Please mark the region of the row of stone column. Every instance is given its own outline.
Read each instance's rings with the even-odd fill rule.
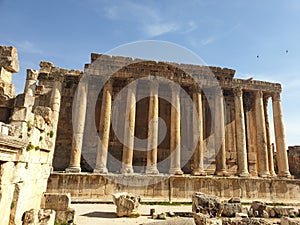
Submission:
[[[267,104],[262,91],[257,91],[255,95],[255,112],[256,134],[257,155],[258,175],[263,177],[275,174],[272,150],[270,148],[270,134]],[[99,130],[100,139],[98,144],[95,173],[107,173],[107,162],[111,116],[112,96],[112,83],[108,82],[104,87],[103,92]],[[158,82],[152,80],[150,90],[149,110],[148,117],[149,124],[148,135],[148,146],[146,174],[158,174],[157,163],[158,119]],[[183,174],[180,163],[180,143],[181,139],[180,130],[180,85],[172,85],[172,99],[170,131],[170,168],[169,173],[178,175]],[[243,103],[243,90],[237,87],[234,92],[237,155],[238,171],[238,176],[249,176],[248,168],[246,132]],[[136,109],[136,86],[131,86],[128,90],[127,94],[126,115],[128,115],[128,126],[125,126],[124,135],[124,139],[128,141],[123,147],[122,164],[121,173],[126,174],[134,173],[132,164],[134,145],[134,136]],[[227,176],[226,161],[225,136],[224,103],[224,98],[222,92],[215,94],[214,119],[215,140],[221,142],[215,146],[220,146],[216,151],[216,167],[215,174],[221,176]],[[289,176],[285,137],[280,97],[279,92],[272,95],[273,112],[279,176]],[[196,114],[192,116],[199,120],[198,127],[194,127],[194,134],[198,134],[198,140],[194,155],[193,175],[206,175],[204,168],[204,143],[203,134],[204,124],[202,112],[202,90],[198,88],[194,88],[193,93],[193,101],[197,109]],[[79,123],[74,132],[74,138],[71,156],[70,165],[67,171],[72,172],[80,172],[80,159],[84,124],[86,100],[84,96],[85,91],[81,88],[81,93],[80,98],[81,106],[77,116]]]

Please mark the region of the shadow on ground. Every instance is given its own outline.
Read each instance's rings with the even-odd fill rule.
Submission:
[[[116,214],[117,213],[111,212],[105,212],[99,211],[96,211],[92,212],[80,215],[80,216],[91,217],[109,218],[118,218]]]

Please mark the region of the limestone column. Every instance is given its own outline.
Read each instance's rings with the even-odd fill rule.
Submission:
[[[60,109],[61,101],[61,96],[62,84],[64,80],[64,76],[63,72],[59,69],[58,71],[53,71],[52,74],[54,79],[52,89],[50,100],[50,107],[52,111],[52,115],[51,117],[52,123],[52,127],[53,135],[51,139],[53,140],[53,144],[51,150],[51,154],[49,154],[49,163],[51,167],[53,163],[54,152],[55,148],[55,142],[57,134],[57,130],[59,118]]]
[[[258,175],[262,177],[265,177],[270,176],[269,170],[268,157],[267,143],[266,132],[265,118],[263,102],[263,93],[262,91],[258,91],[256,92],[255,109],[256,123],[256,127],[257,133],[256,131],[257,139],[257,146],[258,166]]]
[[[39,74],[37,70],[27,69],[26,81],[24,91],[25,94],[30,96],[34,96],[35,94],[36,83],[38,78],[38,74]]]
[[[136,85],[132,84],[128,87],[127,93],[126,114],[124,115],[128,115],[128,118],[125,118],[125,122],[129,126],[125,126],[124,133],[124,143],[123,147],[122,164],[121,173],[124,174],[129,174],[134,172],[133,170],[132,163],[133,159],[134,141],[135,124],[136,106]]]
[[[149,127],[148,128],[148,140],[147,163],[146,174],[158,174],[159,172],[157,168],[157,161],[158,129],[158,116],[159,112],[158,107],[159,107],[158,92],[158,84],[157,80],[151,80],[150,87],[149,111],[148,118]]]
[[[77,173],[81,172],[80,162],[81,158],[81,152],[82,148],[83,138],[85,123],[86,112],[87,100],[87,85],[85,81],[81,81],[78,85],[77,89],[75,105],[73,113],[73,132],[72,147],[70,157],[70,162],[68,167],[65,172],[75,173]]]
[[[225,176],[227,175],[226,162],[226,158],[225,139],[225,135],[224,106],[224,99],[223,95],[222,90],[216,90],[215,93],[215,100],[214,117],[214,121],[215,141],[216,161],[216,169],[215,174],[218,176]]]
[[[266,131],[267,145],[268,155],[269,171],[271,176],[276,176],[274,165],[273,153],[273,149],[271,141],[270,123],[269,120],[268,104],[268,100],[270,96],[265,96],[264,99],[264,111],[265,115]]]
[[[180,143],[181,145],[180,138],[181,140],[180,133],[180,91],[181,89],[179,85],[172,84],[171,88],[172,96],[171,114],[170,131],[170,168],[169,173],[172,174],[178,175],[182,175],[183,173],[180,166]]]
[[[96,166],[94,170],[94,173],[100,173],[104,174],[108,173],[107,166],[107,161],[109,142],[110,127],[111,117],[112,94],[112,83],[113,82],[109,81],[104,85],[103,92],[101,110],[100,114],[99,131],[99,137],[97,147],[97,151]]]
[[[273,117],[274,125],[275,137],[278,167],[278,176],[283,177],[287,177],[291,176],[289,170],[289,166],[288,162],[287,151],[285,135],[284,125],[282,113],[282,108],[281,104],[280,93],[274,93],[272,97]]]
[[[238,170],[239,176],[243,177],[245,176],[249,176],[248,167],[247,155],[246,138],[246,132],[244,115],[243,98],[243,94],[242,89],[238,88],[234,90],[235,115],[236,133],[236,142],[238,158],[237,160],[238,162]]]
[[[198,176],[204,176],[207,174],[204,170],[204,142],[203,135],[204,131],[203,124],[203,117],[202,100],[202,96],[201,89],[197,87],[196,86],[193,90],[193,101],[196,108],[197,112],[193,112],[193,117],[196,119],[193,119],[194,137],[193,141],[197,139],[196,147],[194,153],[194,167],[192,173],[193,175]],[[198,120],[198,123],[195,122]],[[198,137],[196,136],[194,135],[198,135]]]

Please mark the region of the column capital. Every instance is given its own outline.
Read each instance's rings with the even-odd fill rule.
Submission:
[[[233,91],[234,96],[241,97],[242,97],[243,93],[243,92],[242,88],[238,87],[236,88],[234,88]]]
[[[272,100],[275,101],[281,101],[281,94],[278,92],[276,92],[272,94]]]
[[[257,98],[263,98],[263,91],[261,90],[259,90],[255,92]]]
[[[27,69],[26,74],[26,80],[32,80],[36,81],[38,78],[39,72],[36,70],[31,69]]]

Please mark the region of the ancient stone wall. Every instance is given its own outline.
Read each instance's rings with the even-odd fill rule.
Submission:
[[[64,193],[71,193],[72,201],[82,202],[87,201],[101,202],[105,201],[112,202],[111,196],[113,193],[126,191],[141,196],[143,201],[149,201],[190,202],[192,194],[199,191],[205,193],[218,196],[223,199],[228,199],[232,197],[239,197],[244,202],[250,202],[254,199],[272,203],[299,203],[300,197],[300,180],[295,180],[279,178],[267,179],[269,178],[263,178],[215,177],[208,176],[204,177],[184,175],[185,176],[170,176],[132,175],[128,175],[112,174],[108,175],[90,174],[72,174],[52,173],[49,179],[47,191],[51,193],[59,192]]]
[[[38,82],[38,77],[47,75],[43,64],[41,64],[44,70],[39,71],[28,69],[26,76],[26,81],[24,93],[15,96],[13,83],[11,85],[11,78],[13,73],[18,71],[18,65],[17,50],[13,47],[6,47],[0,46],[0,68],[1,72],[0,81],[0,109],[1,107],[0,129],[0,224],[7,225],[18,225],[22,224],[22,218],[25,212],[33,209],[37,210],[40,209],[41,199],[46,189],[48,178],[52,169],[52,162],[55,143],[58,117],[60,102],[60,84],[62,81],[62,77],[58,70],[53,72],[47,81]]]

